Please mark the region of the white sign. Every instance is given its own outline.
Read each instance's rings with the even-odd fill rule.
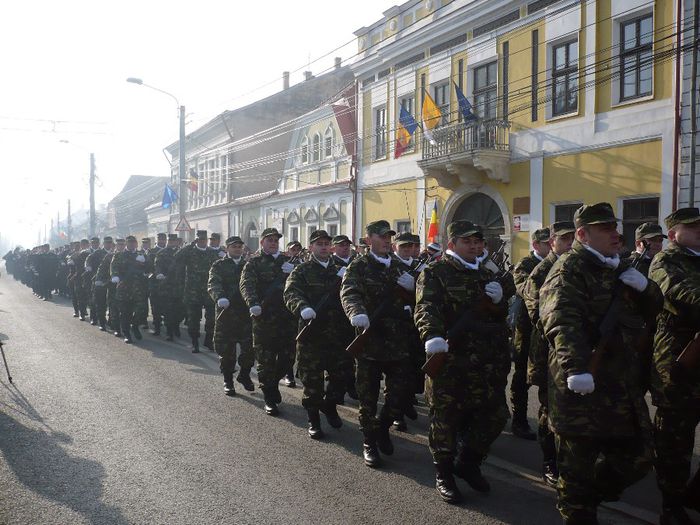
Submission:
[[[527,232],[530,230],[529,219],[529,214],[524,214],[522,215],[517,215],[513,216],[513,232]]]

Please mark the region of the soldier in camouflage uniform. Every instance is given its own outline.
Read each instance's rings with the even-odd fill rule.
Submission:
[[[696,471],[693,479],[688,485],[696,429],[700,420],[700,370],[686,370],[675,360],[700,329],[700,211],[696,208],[681,208],[665,218],[670,243],[667,248],[655,257],[650,268],[650,278],[659,285],[664,295],[664,308],[658,317],[655,336],[651,385],[653,403],[657,408],[654,422],[657,459],[656,468],[658,482],[663,498],[662,525],[692,523],[682,506],[700,511],[700,471]]]
[[[279,252],[279,239],[282,235],[274,228],[266,228],[262,233],[260,241],[261,250],[249,259],[243,268],[240,283],[240,290],[252,317],[253,346],[257,362],[258,380],[265,399],[265,413],[275,417],[279,412],[277,405],[282,402],[278,383],[288,370],[293,366],[295,353],[296,321],[284,305],[283,291],[287,276],[294,268],[288,257]]]
[[[107,285],[107,301],[109,313],[108,322],[110,327],[113,331],[114,337],[122,337],[121,330],[121,318],[118,299],[117,301],[117,284],[113,283],[111,279],[111,264],[116,254],[123,252],[126,248],[126,240],[122,238],[117,238],[115,248],[112,254],[108,254],[102,262],[101,267],[106,266],[106,272],[101,269],[98,272],[103,280],[106,279]]]
[[[543,335],[539,315],[539,296],[540,290],[550,270],[559,257],[570,250],[574,239],[575,227],[574,223],[569,221],[554,222],[550,227],[550,253],[530,273],[522,290],[524,306],[532,326],[528,364],[527,379],[528,385],[537,386],[539,403],[537,439],[543,452],[543,480],[552,487],[556,487],[558,480],[558,470],[556,464],[556,451],[554,435],[549,428],[547,419],[548,409],[547,379],[548,361],[548,346]]]
[[[638,331],[647,315],[656,315],[663,301],[659,287],[618,256],[621,244],[612,207],[606,202],[579,208],[575,214],[576,238],[571,251],[561,256],[552,267],[540,292],[540,318],[549,346],[549,424],[555,435],[559,473],[558,508],[566,524],[597,523],[597,508],[601,501],[616,501],[624,489],[645,476],[652,463],[651,427],[641,379],[640,359],[636,350]],[[597,349],[601,323],[614,299],[619,305],[619,316],[605,349]]]
[[[635,231],[635,251],[631,253],[629,260],[630,264],[636,264],[637,269],[644,275],[648,276],[650,264],[655,255],[661,251],[663,247],[663,242],[666,237],[663,233],[661,226],[655,223],[647,222],[640,225]],[[647,250],[643,260],[636,262],[641,258],[646,246]]]
[[[75,282],[75,288],[80,315],[79,317],[82,322],[88,318],[88,310],[91,294],[90,285],[84,281],[85,268],[87,259],[94,249],[91,245],[91,241],[83,238],[80,242],[80,251],[75,260],[77,272]],[[99,239],[95,238],[97,247],[99,245]]]
[[[180,336],[179,324],[182,318],[182,287],[178,279],[176,264],[176,255],[178,251],[179,239],[177,234],[168,234],[167,245],[156,256],[154,262],[156,297],[162,298],[163,306],[162,312],[168,341],[173,341],[175,336]]]
[[[248,308],[240,293],[240,277],[245,261],[242,256],[244,243],[240,237],[234,236],[226,239],[227,257],[215,262],[210,269],[208,283],[208,294],[216,302],[217,310],[214,332],[214,347],[220,358],[220,369],[224,377],[224,391],[226,395],[235,396],[233,381],[236,359],[236,343],[240,344],[241,350],[238,362],[240,370],[237,380],[249,391],[254,391],[254,386],[250,377],[250,371],[254,363],[252,347],[251,322]]]
[[[531,431],[527,418],[528,397],[527,366],[530,346],[532,326],[526,310],[523,306],[523,292],[528,277],[532,271],[550,252],[550,230],[546,228],[534,230],[531,237],[533,249],[529,256],[522,259],[516,266],[513,273],[517,294],[514,303],[514,329],[513,333],[514,371],[511,381],[510,390],[510,398],[512,409],[512,421],[511,428],[514,436],[528,440],[536,440],[536,435]]]
[[[112,236],[106,236],[103,240],[103,247],[104,253],[96,267],[92,266],[95,271],[93,279],[93,288],[92,303],[94,307],[96,320],[100,327],[100,331],[106,331],[107,319],[107,297],[108,283],[110,283],[110,267],[113,256],[114,244]],[[97,259],[88,261],[90,265],[94,265]]]
[[[510,366],[506,321],[508,300],[496,275],[477,259],[485,246],[481,228],[468,221],[459,220],[448,226],[448,249],[441,260],[430,264],[421,274],[417,284],[415,322],[429,360],[439,353],[446,353],[446,361],[439,373],[426,381],[426,397],[430,409],[429,445],[436,469],[436,489],[447,503],[457,503],[463,499],[454,479],[454,473],[463,478],[476,490],[486,493],[491,488],[481,474],[480,465],[507,421],[508,411],[505,399],[505,385]],[[467,317],[476,323],[461,333],[455,333],[456,324]],[[457,435],[462,441],[457,455]]]
[[[220,259],[225,258],[227,253],[225,247],[221,247],[221,235],[218,233],[211,233],[209,240],[209,247],[212,251],[216,252],[218,258]]]
[[[358,257],[349,265],[343,278],[340,295],[346,316],[358,332],[369,329],[367,342],[362,353],[356,360],[356,386],[359,397],[359,423],[364,436],[363,456],[366,466],[373,468],[381,464],[380,452],[387,455],[393,454],[393,446],[389,434],[389,429],[394,421],[403,415],[407,401],[413,392],[410,342],[406,341],[405,334],[413,332],[411,306],[414,300],[415,280],[411,275],[403,271],[398,261],[391,257],[391,242],[394,232],[386,220],[378,220],[366,226],[366,242],[371,247],[369,253]],[[380,416],[377,420],[377,404],[382,376],[385,380],[385,402]]]
[[[207,232],[203,230],[198,230],[196,243],[179,250],[175,257],[178,270],[178,277],[184,280],[183,300],[187,313],[187,320],[188,332],[192,342],[192,353],[199,353],[200,326],[203,307],[205,311],[205,333],[204,346],[214,351],[213,338],[215,319],[215,305],[207,291],[207,283],[210,269],[212,264],[219,259],[216,252],[207,247]]]
[[[297,240],[291,241],[286,245],[286,250],[285,254],[290,258],[290,262],[296,266],[301,262],[304,255],[304,249],[301,243]],[[290,388],[296,388],[296,384],[293,363],[291,366],[286,372],[282,381],[284,385]]]
[[[127,236],[126,241],[126,249],[115,254],[110,266],[111,282],[116,285],[116,298],[119,306],[121,331],[125,343],[132,344],[131,333],[138,340],[142,339],[136,315],[139,306],[143,300],[143,291],[147,284],[145,272],[146,264],[146,258],[144,253],[137,250],[138,242],[134,236]]]
[[[285,306],[298,319],[300,332],[308,322],[312,324],[297,343],[297,367],[304,387],[302,403],[308,414],[308,434],[313,439],[323,438],[319,412],[325,413],[328,423],[334,428],[341,428],[342,421],[337,412],[336,403],[344,396],[348,363],[352,357],[345,350],[353,336],[340,302],[340,281],[345,272],[333,262],[331,253],[332,239],[325,230],[317,230],[311,234],[309,241],[310,260],[302,263],[293,270],[287,280],[284,293]],[[324,371],[328,376],[328,382],[324,392]]]
[[[158,232],[156,246],[146,251],[146,272],[148,276],[148,294],[154,326],[150,333],[156,336],[160,336],[163,322],[165,305],[166,301],[161,284],[156,278],[155,265],[155,260],[159,252],[165,248],[167,243],[167,234]]]
[[[82,285],[89,295],[88,303],[90,310],[90,324],[96,326],[99,321],[97,312],[97,308],[94,301],[94,279],[101,262],[107,253],[105,249],[100,247],[100,240],[96,236],[89,240],[91,244],[90,253],[85,260],[85,271],[82,277]]]
[[[82,254],[82,250],[88,248],[89,244],[88,240],[84,240],[72,243],[73,251],[67,258],[67,263],[69,267],[68,282],[69,290],[71,294],[74,312],[73,317],[79,317],[81,321],[85,319],[86,311],[81,310],[85,304],[81,300],[82,287],[81,286],[81,277],[84,270],[84,264],[85,258]]]

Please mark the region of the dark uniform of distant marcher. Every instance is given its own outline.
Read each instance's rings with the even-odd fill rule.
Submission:
[[[279,413],[277,405],[282,402],[279,387],[279,381],[293,366],[295,355],[296,320],[285,307],[282,295],[287,276],[294,268],[288,257],[279,252],[279,239],[282,235],[274,228],[266,228],[262,233],[260,241],[261,249],[258,253],[250,258],[243,268],[240,283],[240,290],[252,317],[253,346],[257,362],[258,380],[264,396],[266,413],[273,416]]]
[[[52,296],[52,291],[56,284],[56,280],[59,264],[58,256],[50,250],[50,245],[45,243],[42,247],[43,252],[39,269],[40,276],[39,285],[39,296],[45,301],[51,300]]]
[[[250,377],[250,371],[254,363],[250,316],[248,308],[240,293],[240,277],[245,261],[242,257],[244,243],[240,237],[234,236],[226,239],[227,255],[213,264],[209,272],[208,285],[208,294],[216,302],[217,312],[214,331],[214,347],[220,358],[220,369],[224,377],[224,391],[226,395],[236,395],[233,382],[236,360],[236,345],[240,343],[241,351],[238,361],[240,370],[237,380],[249,391],[254,391],[254,386]]]
[[[658,317],[655,336],[651,385],[653,404],[658,407],[655,416],[655,442],[657,458],[656,469],[658,482],[663,498],[662,524],[691,523],[683,506],[700,511],[700,470],[689,481],[696,429],[700,420],[700,369],[688,370],[675,360],[700,330],[700,211],[696,208],[681,208],[665,218],[670,244],[654,258],[649,271],[650,279],[658,283],[664,295],[664,308]]]
[[[508,328],[506,322],[508,302],[497,276],[477,259],[484,249],[484,238],[480,226],[461,219],[448,225],[448,248],[441,260],[430,264],[421,274],[417,284],[415,320],[428,359],[440,353],[447,353],[445,364],[436,376],[426,380],[426,397],[430,410],[429,444],[436,470],[436,488],[441,497],[449,503],[457,503],[463,498],[454,480],[454,474],[466,480],[473,489],[483,492],[491,490],[489,484],[480,471],[480,466],[494,440],[498,437],[508,418],[508,411],[505,399],[505,385],[510,366],[507,337]],[[449,340],[450,330],[466,315],[475,325]],[[458,451],[457,436],[462,440]]]
[[[389,435],[389,429],[394,421],[402,417],[408,400],[413,392],[410,342],[406,341],[405,335],[413,332],[414,328],[411,315],[411,306],[415,298],[415,280],[410,274],[402,270],[400,263],[391,256],[392,238],[396,233],[385,220],[379,220],[366,225],[366,241],[370,248],[369,252],[356,258],[347,268],[341,286],[341,300],[346,315],[358,333],[369,329],[367,341],[363,351],[356,360],[356,386],[359,398],[359,424],[364,437],[363,456],[366,465],[373,468],[381,464],[380,452],[387,455],[393,454],[394,448]],[[384,380],[385,401],[379,418],[377,418],[377,404],[382,376]]]
[[[155,270],[155,260],[159,252],[165,248],[167,243],[167,234],[158,232],[156,246],[146,251],[146,272],[148,275],[148,296],[150,300],[151,312],[154,326],[151,333],[156,336],[160,336],[164,318],[164,311],[166,307],[166,298]]]
[[[151,249],[151,239],[147,237],[141,238],[141,247],[138,251],[146,257],[146,263],[144,267],[145,280],[142,281],[143,285],[139,287],[138,291],[137,306],[135,312],[135,324],[146,329],[150,328],[148,323],[149,307],[149,297],[150,293],[149,276],[152,272],[150,262],[148,258],[148,253]]]
[[[91,246],[90,253],[85,260],[85,271],[82,277],[82,284],[89,296],[88,302],[90,311],[90,317],[91,325],[95,326],[99,323],[97,312],[97,308],[94,301],[94,279],[99,267],[100,263],[107,253],[105,249],[100,247],[100,240],[97,236],[90,239]]]
[[[154,269],[156,284],[155,296],[164,303],[162,311],[168,341],[173,341],[175,336],[180,337],[179,325],[182,319],[183,304],[182,299],[182,287],[178,280],[178,274],[176,264],[176,254],[178,250],[179,239],[177,234],[168,234],[167,244],[165,248],[159,251],[154,260]]]
[[[73,317],[79,317],[81,314],[79,300],[79,278],[85,268],[78,266],[81,249],[81,245],[80,241],[72,242],[72,252],[67,257],[67,264],[69,268],[67,279],[69,292],[71,296],[74,312]]]
[[[107,301],[109,314],[108,319],[109,326],[113,331],[114,337],[122,337],[121,328],[121,318],[119,304],[117,297],[117,284],[112,281],[111,276],[111,264],[115,256],[126,249],[126,240],[122,238],[117,238],[114,251],[106,256],[102,263],[98,272],[101,280],[107,281]]]
[[[224,258],[226,255],[226,251],[225,247],[221,247],[220,242],[221,244],[221,235],[218,233],[211,233],[209,240],[209,247],[212,251],[216,252],[218,258]]]
[[[178,268],[178,277],[184,280],[183,300],[187,313],[187,320],[188,332],[192,342],[192,353],[199,353],[200,327],[203,307],[205,311],[205,333],[204,346],[214,351],[213,339],[215,316],[215,305],[207,291],[207,282],[211,265],[219,258],[216,252],[207,247],[207,231],[198,229],[196,243],[186,247],[179,251],[175,257]]]
[[[559,473],[558,508],[566,524],[597,523],[597,508],[601,501],[616,501],[627,487],[644,477],[652,465],[651,426],[642,384],[640,358],[637,352],[638,331],[644,322],[644,316],[657,313],[662,303],[662,296],[658,286],[618,256],[621,244],[613,209],[608,203],[582,206],[575,212],[576,238],[571,251],[561,256],[552,267],[540,292],[540,317],[549,346],[549,423],[555,435]],[[613,300],[618,301],[620,315],[605,349],[597,348],[601,323]]]
[[[290,258],[290,262],[295,265],[300,264],[304,249],[301,243],[298,240],[287,242],[286,249],[286,255]],[[293,363],[289,370],[287,370],[282,381],[284,385],[290,388],[295,388],[296,384]]]
[[[90,299],[90,290],[83,279],[85,271],[85,262],[90,254],[94,251],[91,246],[91,242],[87,239],[82,239],[80,242],[80,251],[75,260],[77,272],[75,286],[75,290],[77,295],[79,312],[80,312],[80,320],[83,321],[88,318],[88,310]],[[97,246],[99,246],[99,238],[97,241]]]
[[[116,285],[116,298],[119,305],[121,330],[125,343],[130,344],[132,341],[131,337],[132,333],[137,340],[142,339],[137,319],[135,314],[143,298],[143,290],[146,285],[145,267],[146,263],[145,255],[137,250],[138,242],[134,236],[127,236],[126,241],[126,249],[115,254],[110,266],[111,282]]]
[[[635,231],[635,249],[629,257],[630,264],[635,264],[637,260],[641,258],[646,248],[646,253],[642,261],[638,263],[637,268],[643,275],[648,276],[650,264],[656,254],[662,250],[663,246],[663,242],[666,237],[663,233],[661,226],[655,223],[647,222],[640,225]]]
[[[103,247],[104,253],[96,266],[93,266],[94,272],[93,282],[92,303],[95,310],[95,317],[101,331],[106,331],[107,319],[107,297],[108,283],[110,283],[110,267],[113,256],[114,245],[112,236],[107,236],[103,238]],[[89,260],[90,265],[94,265],[97,261],[97,256],[93,260]]]
[[[514,372],[511,379],[510,392],[510,398],[512,409],[512,432],[514,436],[529,440],[535,440],[536,436],[530,428],[527,418],[528,396],[527,369],[532,327],[527,311],[523,304],[523,292],[528,276],[532,271],[548,254],[550,250],[549,242],[550,232],[548,228],[534,230],[531,237],[533,250],[514,267],[513,274],[517,294],[514,303],[514,321],[513,342]]]
[[[538,412],[538,424],[537,439],[543,452],[543,480],[552,487],[556,487],[558,480],[558,470],[556,464],[556,451],[554,435],[549,428],[548,421],[548,345],[545,341],[539,316],[539,296],[540,290],[550,270],[559,257],[570,250],[573,242],[576,228],[573,222],[567,221],[554,222],[550,227],[550,237],[549,242],[551,249],[549,253],[532,271],[528,277],[525,285],[522,289],[524,305],[532,325],[528,360],[527,381],[528,385],[537,387],[540,406]]]
[[[342,427],[342,421],[337,412],[336,404],[345,394],[347,370],[352,357],[345,350],[353,337],[348,320],[345,316],[340,301],[340,282],[345,270],[335,264],[332,258],[332,237],[323,230],[316,230],[309,238],[310,260],[302,263],[293,270],[287,279],[284,294],[285,303],[289,311],[299,319],[299,331],[308,323],[312,323],[303,339],[297,342],[297,368],[304,387],[302,404],[307,411],[309,424],[308,432],[311,438],[316,439],[323,437],[319,412],[323,412],[332,428]],[[327,373],[328,382],[324,390],[324,372]]]

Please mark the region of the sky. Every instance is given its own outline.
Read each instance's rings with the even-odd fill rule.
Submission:
[[[317,75],[332,67],[335,55],[350,61],[356,50],[353,32],[380,19],[382,13],[398,2],[382,0],[317,0],[252,2],[200,0],[196,1],[126,0],[119,2],[64,0],[4,2],[0,9],[0,150],[2,160],[0,194],[0,245],[17,244],[33,246],[58,212],[64,220],[69,197],[73,211],[88,208],[89,152],[95,152],[97,171],[96,202],[105,204],[120,191],[130,175],[168,176],[171,170],[162,149],[178,139],[178,113],[175,101],[164,94],[126,82],[127,77],[141,78],[144,82],[173,94],[186,108],[188,133],[223,111],[238,108],[282,89],[282,71],[291,71],[291,84],[301,82],[306,69]]]

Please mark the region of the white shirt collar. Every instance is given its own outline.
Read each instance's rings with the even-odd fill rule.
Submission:
[[[536,251],[533,251],[533,256],[540,261],[544,260],[544,258],[539,255]]]
[[[619,255],[615,255],[614,257],[607,257],[602,254],[588,245],[584,244],[583,246],[589,251],[595,255],[604,265],[612,269],[616,269],[618,267],[620,260]]]
[[[474,263],[470,263],[462,258],[452,250],[449,249],[444,252],[457,260],[464,266],[469,269],[474,270],[478,270],[480,263],[479,256]]]
[[[208,247],[201,248],[197,245],[195,243],[195,248],[200,251],[207,251],[208,249]]]
[[[391,263],[391,259],[388,255],[384,258],[383,258],[379,256],[370,250],[370,254],[379,262],[383,264],[388,268],[390,267]]]
[[[350,257],[344,258],[337,255],[334,256],[341,260],[346,264],[349,264],[350,260]]]
[[[396,253],[395,254],[396,258],[398,259],[405,264],[405,265],[410,266],[413,264],[413,257],[409,257],[408,259],[404,259],[401,257]]]
[[[276,253],[269,254],[263,251],[262,253],[266,255],[272,256],[275,260],[279,257],[280,253],[279,251],[275,252]]]
[[[313,260],[325,268],[327,268],[330,262],[330,259],[324,262],[319,259],[314,255],[312,255]]]

